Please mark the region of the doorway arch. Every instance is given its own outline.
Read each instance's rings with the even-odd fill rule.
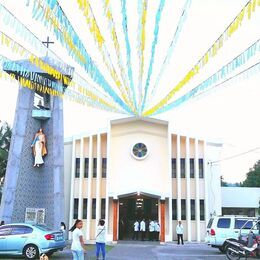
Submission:
[[[154,220],[159,221],[159,204],[160,196],[145,193],[141,193],[135,192],[136,193],[125,194],[118,197],[119,201],[119,206],[118,235],[118,240],[131,240],[133,237],[133,226],[136,220],[140,223],[144,218],[146,225],[146,229],[145,240],[148,240],[149,221]],[[138,240],[141,240],[140,234]]]

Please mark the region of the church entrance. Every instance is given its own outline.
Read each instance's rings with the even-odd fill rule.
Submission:
[[[145,196],[139,196],[135,195],[135,196],[120,198],[119,201],[119,240],[131,240],[133,237],[133,226],[136,219],[140,223],[142,219],[145,219],[146,225],[146,234],[145,239],[148,240],[148,236],[149,220],[158,220],[159,217],[158,212],[158,199],[152,198]],[[139,240],[141,240],[141,237],[139,233]]]

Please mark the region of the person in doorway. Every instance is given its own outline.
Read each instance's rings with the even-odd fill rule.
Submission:
[[[132,240],[138,240],[139,226],[139,222],[136,220],[133,226],[134,231],[133,234]]]
[[[141,240],[144,241],[146,229],[146,225],[145,220],[144,218],[140,223],[140,228],[141,236]]]
[[[46,144],[46,137],[44,133],[42,128],[41,127],[37,133],[36,133],[33,141],[31,147],[33,148],[33,152],[35,159],[34,164],[34,168],[35,166],[39,167],[42,164],[44,163],[43,158],[47,153]]]
[[[125,222],[122,217],[119,222],[119,240],[123,240],[125,235]]]
[[[105,236],[106,232],[105,225],[105,221],[102,219],[100,219],[98,225],[98,226],[96,230],[96,259],[99,259],[99,254],[101,249],[102,255],[102,259],[105,260],[105,254],[106,256],[105,247],[105,243],[106,241]]]
[[[154,222],[155,229],[154,227],[155,231],[155,240],[158,241],[159,241],[160,226],[159,222],[156,220]]]
[[[153,241],[154,237],[155,225],[153,220],[149,220],[149,241]]]
[[[178,246],[180,243],[180,239],[183,246],[184,243],[183,242],[183,226],[180,220],[179,220],[177,225],[176,228],[177,237],[178,241]]]
[[[70,229],[69,231],[73,232],[72,233],[72,243],[71,248],[73,256],[73,260],[84,260],[84,246],[83,235],[82,230],[83,224],[82,220],[77,219],[74,224]]]

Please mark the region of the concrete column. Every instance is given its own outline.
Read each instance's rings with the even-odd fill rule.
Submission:
[[[98,225],[98,222],[101,216],[101,193],[100,195],[101,189],[101,153],[101,136],[99,133],[97,136],[97,170],[96,187],[96,225]]]
[[[160,216],[161,222],[161,233],[160,240],[163,244],[165,241],[165,200],[160,200],[160,208],[161,218]]]
[[[209,196],[208,189],[208,179],[207,162],[207,152],[206,141],[204,141],[203,144],[203,165],[204,177],[205,197],[204,202],[205,212],[205,216],[206,226],[209,220],[209,213],[208,196]]]
[[[109,216],[109,212],[110,202],[108,193],[108,189],[107,187],[109,178],[110,170],[110,145],[111,141],[110,136],[111,127],[109,123],[108,127],[107,138],[107,167],[106,184],[106,204],[105,221],[107,227],[108,227],[108,224],[112,216]],[[109,230],[109,228],[106,229],[106,235],[111,234],[111,230]]]
[[[186,137],[186,157],[185,164],[186,173],[185,171],[186,181],[186,211],[187,229],[187,240],[190,241],[191,241],[191,216],[190,195],[190,141],[189,137]]]
[[[199,182],[199,162],[198,145],[198,140],[196,137],[195,142],[195,157],[194,161],[195,165],[195,209],[196,227],[196,236],[198,243],[200,240],[200,199]]]
[[[86,240],[90,240],[90,226],[91,218],[92,202],[91,191],[92,185],[93,167],[93,139],[91,135],[89,138],[89,162],[88,175],[88,179],[87,196],[88,201],[87,204],[87,228]]]
[[[81,137],[80,142],[80,170],[79,187],[79,200],[78,215],[78,219],[82,219],[83,217],[83,197],[82,190],[83,186],[84,170],[84,139],[85,138]]]
[[[113,241],[117,241],[118,235],[118,201],[119,200],[115,199],[113,201]]]
[[[172,182],[172,137],[171,133],[168,128],[168,149],[169,153],[168,155],[169,159],[168,159],[169,179],[169,183],[170,187],[169,188],[170,192],[169,201],[169,240],[172,241],[173,239],[172,216],[172,191],[173,187]]]
[[[72,227],[73,223],[73,219],[74,205],[74,189],[75,171],[75,152],[76,142],[74,138],[73,137],[72,146],[72,160],[71,177],[71,183],[70,200],[70,210],[69,223],[69,227]],[[69,239],[71,239],[71,237],[72,233],[70,231],[69,233]]]
[[[176,165],[177,169],[176,173],[177,181],[177,219],[180,220],[181,220],[181,180],[180,163],[180,135],[177,135],[177,142],[176,146],[177,150],[176,157]]]

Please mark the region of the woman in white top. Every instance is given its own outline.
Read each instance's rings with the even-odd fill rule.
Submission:
[[[100,218],[96,232],[96,258],[99,259],[99,254],[101,249],[103,260],[105,259],[105,244],[106,240],[105,237],[106,233],[105,226],[105,221],[101,219]]]
[[[69,231],[73,232],[72,233],[72,243],[71,248],[73,256],[73,260],[84,260],[84,247],[83,234],[81,230],[83,226],[83,224],[82,220],[77,219],[74,224]]]

